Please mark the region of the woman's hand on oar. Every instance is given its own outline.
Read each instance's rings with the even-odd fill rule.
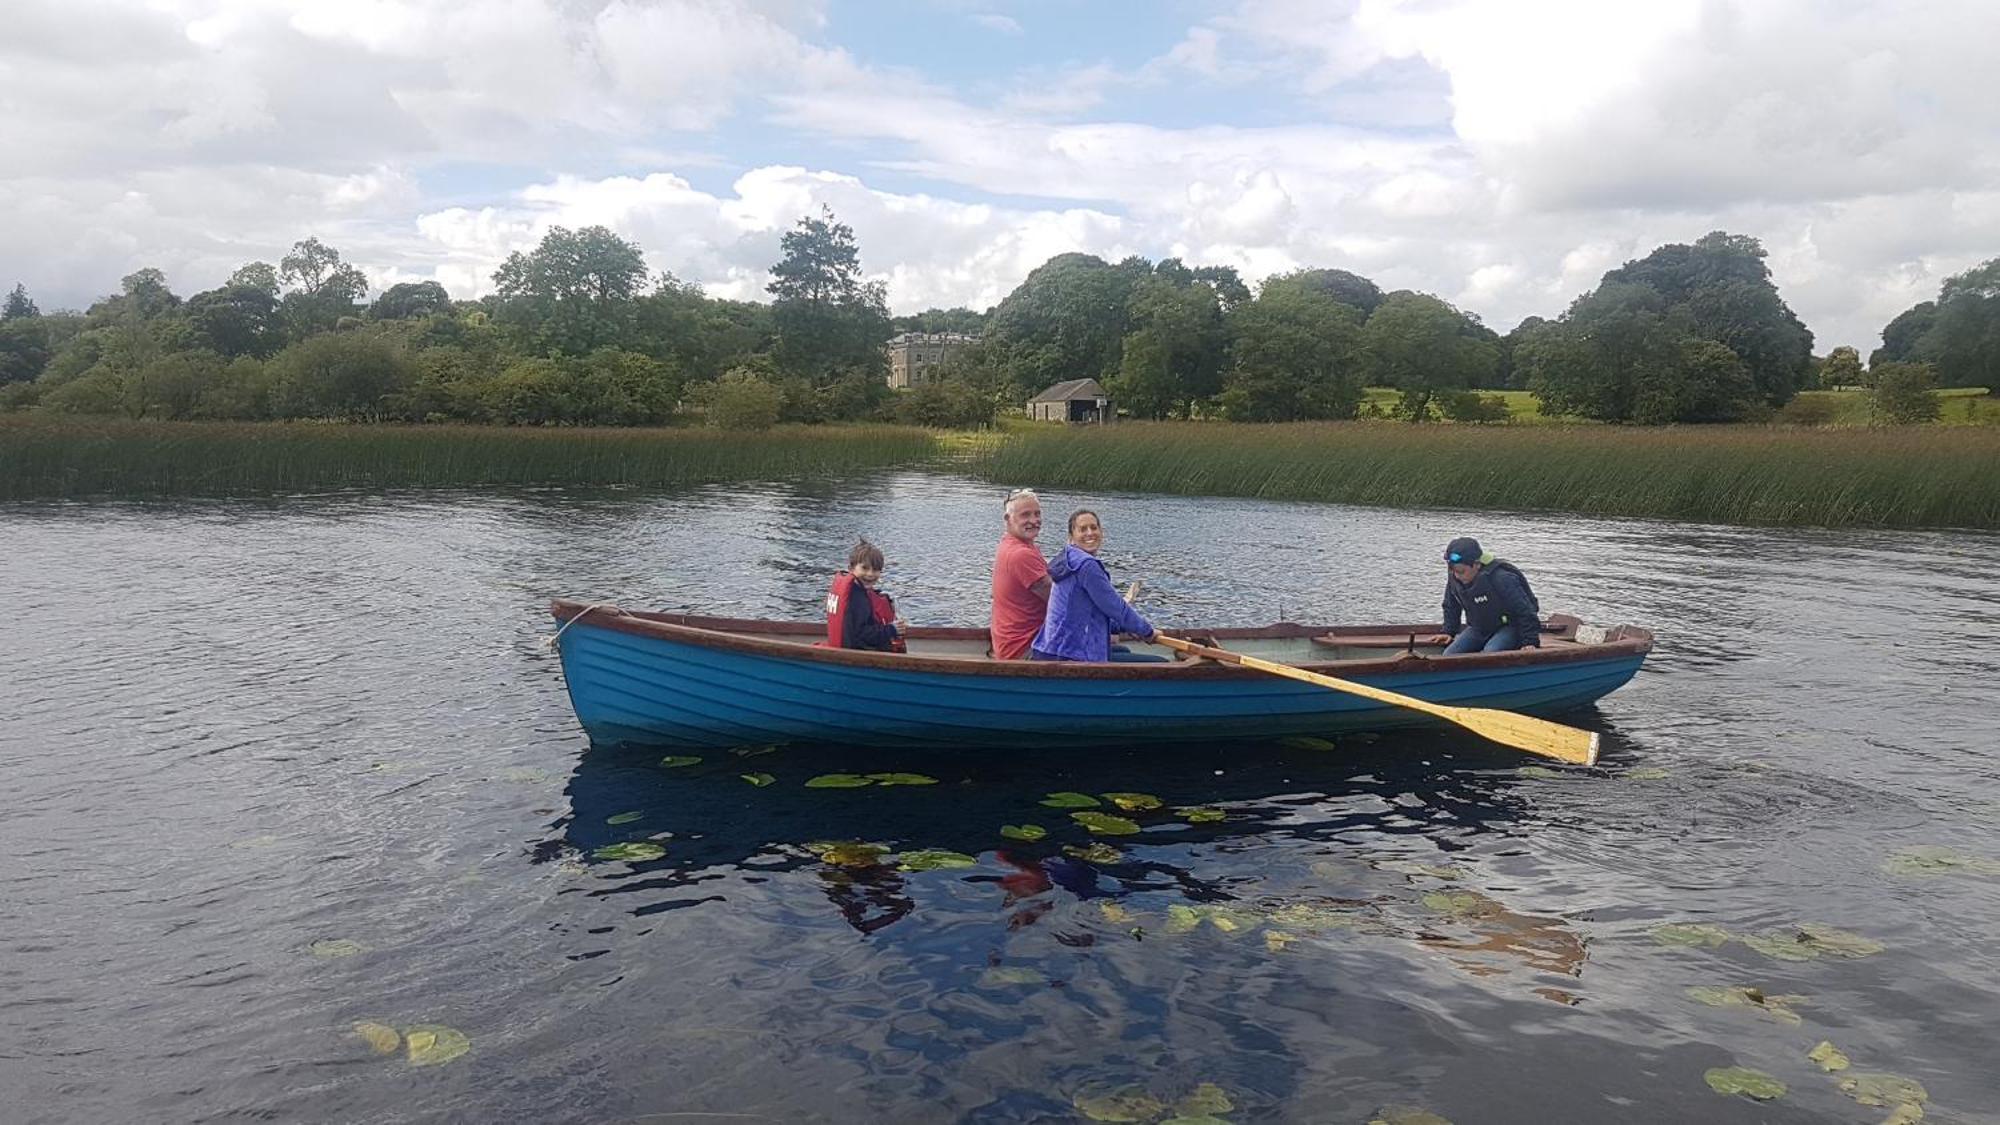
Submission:
[[[1457,724],[1495,742],[1565,762],[1586,765],[1595,765],[1599,747],[1599,734],[1538,718],[1498,709],[1449,706],[1379,688],[1180,639],[1162,632],[1155,635],[1154,642],[1187,654],[1241,666],[1429,714]]]

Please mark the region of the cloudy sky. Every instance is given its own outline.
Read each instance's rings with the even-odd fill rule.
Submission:
[[[311,233],[339,248],[379,286],[435,278],[461,298],[487,292],[497,262],[555,225],[605,224],[642,244],[652,265],[726,296],[759,297],[782,230],[823,202],[857,230],[866,271],[886,281],[894,311],[996,302],[1049,255],[1071,250],[1234,265],[1252,280],[1299,266],[1337,266],[1448,298],[1503,331],[1528,314],[1552,316],[1619,262],[1720,227],[1762,239],[1783,293],[1827,348],[1875,343],[1881,324],[1957,271],[2000,254],[2000,100],[1989,93],[2000,16],[1991,0],[251,0],[5,0],[0,26],[0,288],[22,280],[45,308],[81,307],[138,266],[159,265],[184,296]]]

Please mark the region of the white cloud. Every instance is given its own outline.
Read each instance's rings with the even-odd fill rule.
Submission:
[[[84,302],[139,265],[162,265],[184,293],[317,233],[381,280],[436,276],[457,294],[480,292],[496,262],[555,224],[605,223],[646,245],[654,263],[735,296],[758,296],[781,230],[825,201],[858,230],[867,269],[888,282],[897,308],[996,300],[1050,254],[1073,249],[1237,265],[1249,278],[1304,265],[1340,266],[1451,298],[1503,329],[1526,314],[1554,315],[1618,262],[1719,227],[1763,238],[1781,288],[1826,346],[1870,343],[1881,324],[1953,272],[2000,252],[2000,114],[1985,88],[2000,7],[1981,1],[1660,0],[1647,6],[1571,0],[1255,0],[1181,30],[1158,60],[1130,67],[1087,61],[978,81],[973,101],[952,57],[879,58],[880,43],[844,44],[820,0],[10,0],[0,52],[0,248],[46,307]],[[1145,108],[1156,94],[1184,124],[1107,117],[1104,104]],[[996,33],[1031,34],[982,4],[951,6]],[[690,178],[722,166],[740,170],[727,191],[697,190]],[[1123,45],[1081,42],[1063,50],[1088,61]]]
[[[1010,35],[1019,35],[1024,30],[1018,21],[1004,14],[989,12],[975,13],[971,18],[973,22],[990,30]]]

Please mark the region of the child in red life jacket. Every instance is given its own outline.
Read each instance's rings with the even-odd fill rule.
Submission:
[[[893,600],[875,588],[880,579],[885,563],[882,551],[863,538],[850,553],[848,570],[834,578],[826,602],[828,647],[899,652],[907,651],[902,635],[908,624],[896,614]]]

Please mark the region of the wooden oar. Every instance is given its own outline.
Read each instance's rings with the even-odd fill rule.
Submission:
[[[1352,681],[1337,678],[1157,633],[1153,642],[1191,655],[1237,665],[1433,715],[1459,725],[1493,741],[1535,754],[1574,764],[1594,765],[1598,757],[1599,734],[1504,710],[1444,705]]]

